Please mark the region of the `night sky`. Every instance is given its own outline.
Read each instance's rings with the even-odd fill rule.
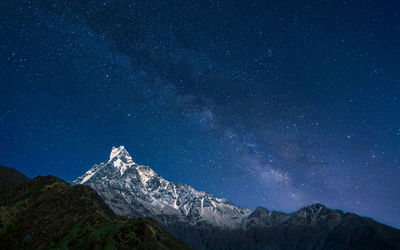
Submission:
[[[216,1],[119,0],[45,1],[1,0],[0,9],[0,164],[16,168],[30,177],[52,174],[69,181],[81,175],[93,165],[107,160],[112,146],[124,145],[137,163],[150,166],[169,181],[186,183],[197,189],[227,198],[237,205],[253,208],[263,206],[269,209],[291,212],[316,202],[369,217],[400,228],[400,2],[394,1],[264,1]]]

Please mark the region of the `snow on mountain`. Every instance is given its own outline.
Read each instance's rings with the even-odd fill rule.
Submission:
[[[179,222],[188,223],[195,225],[211,225],[223,228],[234,228],[240,226],[241,221],[251,213],[250,209],[239,207],[234,205],[226,199],[216,197],[205,192],[200,192],[185,184],[176,184],[168,181],[153,171],[150,167],[136,164],[123,145],[117,148],[113,147],[108,161],[94,166],[83,175],[75,180],[72,184],[82,184],[87,185],[96,190],[117,214],[132,217],[137,217],[150,216],[158,219],[166,225]]]
[[[135,163],[124,147],[113,148],[108,161],[94,166],[83,175],[75,180],[73,184],[81,184],[90,186],[98,193],[116,214],[131,217],[153,217],[166,228],[170,233],[183,240],[194,249],[346,249],[397,249],[400,239],[398,230],[378,223],[369,218],[364,218],[353,214],[327,208],[321,204],[310,205],[290,214],[274,211],[270,211],[265,208],[259,207],[252,211],[246,208],[237,207],[225,199],[219,198],[204,192],[200,192],[185,184],[177,184],[167,181],[149,167]]]

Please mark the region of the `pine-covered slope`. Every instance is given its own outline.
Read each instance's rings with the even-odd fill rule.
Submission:
[[[13,188],[0,192],[0,249],[48,249],[52,248],[73,249],[190,249],[184,243],[164,231],[157,222],[151,219],[140,218],[128,220],[114,214],[95,191],[86,186],[73,186],[55,177],[49,176],[45,177],[36,177],[31,181],[25,182]]]

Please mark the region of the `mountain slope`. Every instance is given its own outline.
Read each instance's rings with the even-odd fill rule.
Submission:
[[[212,227],[195,227],[185,224],[168,225],[168,230],[175,235],[177,235],[194,249],[299,249],[400,249],[400,231],[394,228],[379,223],[369,218],[361,217],[357,215],[336,210],[329,209],[320,204],[313,204],[313,205],[305,207],[293,213],[288,214],[268,210],[260,207],[255,209],[250,215],[244,218],[241,226],[233,229],[227,229]]]
[[[164,231],[157,222],[151,219],[136,219],[128,220],[114,214],[94,190],[85,186],[72,186],[56,177],[48,176],[46,177],[37,177],[32,180],[0,193],[0,249],[41,249],[54,248],[91,249],[95,248],[100,249],[182,249],[189,249],[184,243]]]
[[[82,176],[76,179],[73,183],[88,185],[98,192],[115,213],[132,217],[139,217],[146,216],[153,217],[165,226],[169,232],[179,237],[192,247],[196,249],[400,249],[400,231],[376,222],[371,219],[340,211],[329,209],[320,204],[316,204],[303,208],[296,212],[288,214],[268,210],[264,208],[258,208],[253,211],[248,209],[235,206],[228,201],[203,192],[199,192],[184,184],[176,184],[169,182],[156,173],[149,167],[136,164],[122,145],[121,147],[113,148],[108,161],[94,166]]]
[[[20,172],[14,169],[9,167],[5,167],[0,165],[0,190],[2,190],[13,187],[17,185],[27,181],[30,180],[30,179]]]
[[[131,217],[146,216],[156,217],[167,224],[171,221],[178,222],[185,222],[195,225],[211,225],[216,227],[229,228],[234,228],[240,225],[243,217],[249,215],[252,210],[235,206],[226,199],[222,199],[206,193],[197,191],[185,184],[175,184],[166,180],[156,173],[150,167],[139,165],[133,162],[132,158],[123,146],[117,148],[113,147],[108,161],[95,166],[73,182],[73,184],[83,184],[88,185],[97,191],[117,214],[124,215]]]

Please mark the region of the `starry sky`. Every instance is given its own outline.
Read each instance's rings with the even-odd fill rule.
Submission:
[[[69,181],[81,175],[93,165],[107,160],[112,146],[124,145],[137,163],[150,166],[169,181],[186,183],[197,189],[227,198],[237,205],[253,208],[263,206],[271,210],[290,212],[315,202],[373,218],[390,225],[400,228],[400,3],[396,1],[326,1],[204,0],[200,1],[136,0],[28,1],[2,0],[0,8],[0,164],[16,168],[30,177],[52,174]]]

